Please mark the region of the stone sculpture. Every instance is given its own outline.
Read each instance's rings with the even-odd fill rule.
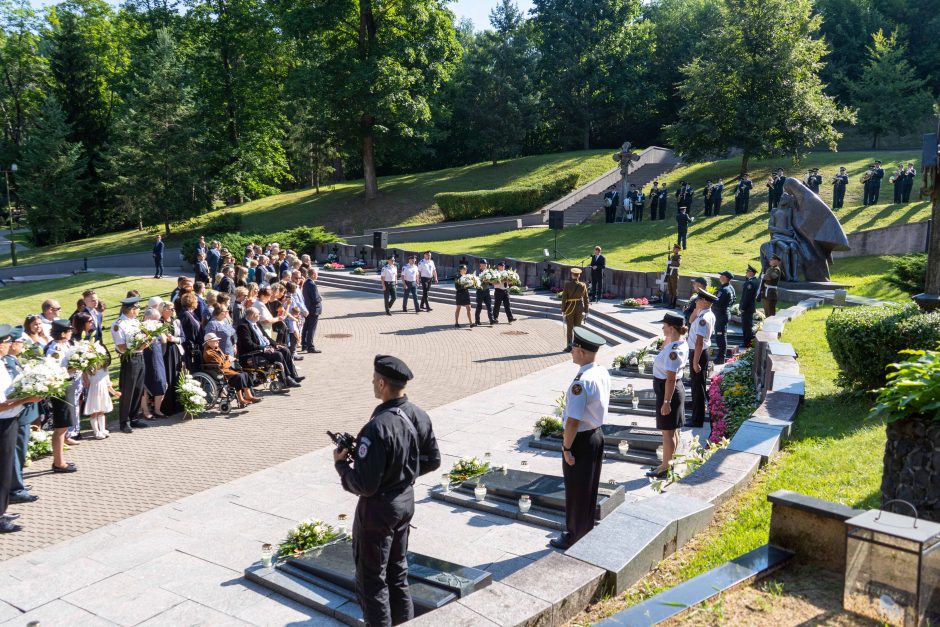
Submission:
[[[770,258],[775,254],[781,258],[781,264],[789,281],[829,282],[833,251],[849,251],[848,240],[837,218],[823,200],[797,179],[787,178],[784,185],[784,192],[777,206],[772,210],[769,222],[770,240],[761,246],[761,262],[764,269],[768,267]]]

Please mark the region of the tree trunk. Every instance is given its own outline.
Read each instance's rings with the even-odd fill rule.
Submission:
[[[874,132],[873,137],[872,149],[876,149],[878,148],[879,136],[876,132],[875,134]]]
[[[748,171],[748,166],[750,157],[749,153],[745,151],[742,155],[740,174],[742,175]]]
[[[583,130],[583,134],[582,145],[583,150],[590,150],[590,137],[591,129],[590,122],[587,122]]]
[[[371,200],[377,197],[378,193],[378,187],[375,167],[374,142],[371,123],[367,123],[364,117],[362,132],[362,146],[363,172],[365,187],[366,198]]]
[[[492,153],[492,157],[491,158],[492,162],[492,166],[495,167],[498,165],[498,152],[494,149]]]

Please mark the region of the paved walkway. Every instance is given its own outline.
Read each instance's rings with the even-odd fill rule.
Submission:
[[[405,359],[417,376],[410,387],[412,396],[429,410],[569,359],[558,351],[564,328],[552,321],[536,318],[502,326],[454,329],[451,307],[436,307],[432,313],[383,315],[380,296],[324,288],[324,315],[318,328],[320,355],[309,355],[297,365],[307,379],[301,389],[282,395],[267,395],[264,402],[248,411],[234,410],[229,419],[216,415],[185,423],[177,419],[158,421],[155,427],[124,436],[111,424],[113,436],[105,441],[83,441],[66,454],[79,466],[79,472],[68,475],[51,474],[49,457],[39,460],[26,470],[27,479],[40,499],[37,503],[14,506],[11,510],[22,514],[23,532],[0,536],[0,560],[53,544],[293,458],[328,445],[326,429],[356,432],[375,406],[371,385],[372,361],[376,353],[392,353]]]

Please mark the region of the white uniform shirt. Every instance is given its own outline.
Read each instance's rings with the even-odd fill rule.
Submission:
[[[111,330],[112,337],[115,347],[122,344],[127,345],[130,338],[140,330],[140,322],[135,318],[130,318],[124,314],[121,314],[115,323],[112,325]]]
[[[665,380],[667,377],[667,372],[673,372],[677,374],[677,378],[681,378],[682,369],[688,361],[689,351],[689,346],[684,342],[680,340],[668,344],[664,344],[663,348],[656,356],[653,366],[653,377]]]
[[[416,282],[418,278],[419,274],[419,270],[417,266],[413,264],[408,264],[401,268],[401,276],[404,281],[412,282]]]
[[[397,266],[388,264],[382,268],[381,273],[382,280],[386,282],[396,282],[398,278],[398,271]]]
[[[13,381],[7,369],[4,364],[0,363],[0,402],[4,402],[8,400],[8,396],[12,391],[12,385]],[[17,407],[0,412],[0,419],[4,419],[17,417],[23,410],[23,406],[17,406]]]
[[[710,308],[703,313],[699,314],[691,324],[690,330],[688,334],[688,342],[689,352],[694,355],[697,336],[703,336],[703,350],[708,349],[711,345],[711,339],[715,324],[715,317]]]
[[[50,320],[40,313],[38,316],[40,323],[46,337],[51,337],[52,323],[56,320],[61,319],[57,316]]]
[[[590,431],[601,426],[608,409],[610,393],[610,376],[607,369],[595,363],[591,363],[582,367],[569,387],[566,396],[565,423],[569,417],[579,421],[578,432]]]
[[[418,264],[418,269],[420,277],[425,278],[433,278],[436,268],[433,260],[426,260],[422,259]]]

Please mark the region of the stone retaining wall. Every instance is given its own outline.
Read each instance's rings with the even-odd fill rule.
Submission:
[[[753,371],[761,402],[749,420],[745,421],[726,449],[718,451],[699,468],[658,495],[642,500],[628,501],[604,518],[593,530],[563,554],[552,553],[491,586],[414,620],[411,624],[460,626],[501,625],[561,625],[580,612],[591,600],[607,594],[619,594],[649,573],[659,562],[679,549],[711,523],[715,507],[746,486],[760,466],[776,455],[784,439],[788,438],[805,390],[792,345],[778,341],[786,322],[821,303],[820,299],[810,299],[768,318],[756,341]]]
[[[833,258],[885,255],[901,255],[926,252],[928,243],[929,221],[923,222],[904,224],[851,233],[847,234],[850,250],[841,252],[837,251],[833,253]]]
[[[25,264],[0,268],[0,279],[9,280],[18,277],[25,277],[64,274],[70,274],[96,268],[153,268],[152,252],[143,252],[97,256],[41,263]],[[182,267],[179,249],[166,249],[164,255],[164,265],[167,274],[172,274]]]

